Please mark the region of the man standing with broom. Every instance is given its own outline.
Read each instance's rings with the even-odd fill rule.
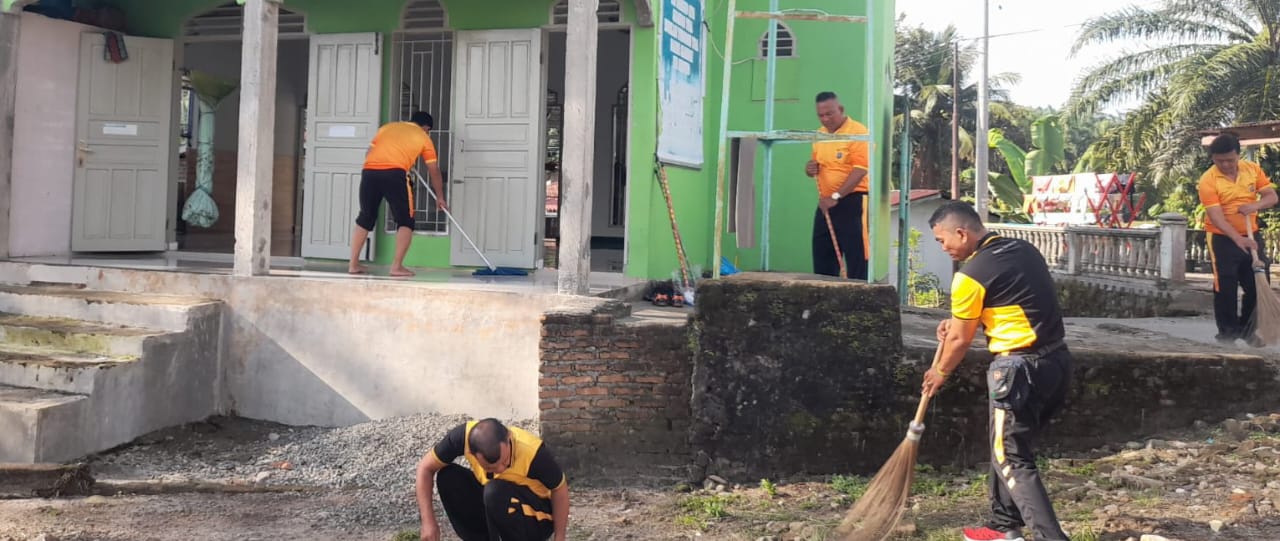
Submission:
[[[1030,526],[1036,541],[1069,541],[1059,523],[1037,469],[1033,445],[1063,403],[1069,383],[1072,360],[1065,342],[1064,325],[1050,272],[1040,252],[1028,242],[998,236],[987,231],[976,211],[966,202],[950,202],[934,212],[929,222],[937,241],[954,260],[965,262],[954,278],[952,289],[952,318],[941,322],[936,332],[941,346],[934,366],[925,373],[922,391],[926,398],[935,394],[963,360],[980,324],[983,328],[994,359],[987,372],[991,452],[990,496],[992,515],[987,525],[962,530],[966,541],[1023,540],[1022,529]]]
[[[866,209],[868,186],[867,175],[869,164],[868,143],[863,141],[817,141],[813,144],[812,158],[806,165],[806,174],[817,180],[819,196],[813,230],[812,254],[815,274],[839,276],[843,259],[848,278],[867,280],[867,241]],[[869,133],[864,125],[847,116],[835,93],[823,91],[816,96],[817,115],[822,125],[818,133],[846,135],[865,135]]]
[[[1255,332],[1253,320],[1259,294],[1253,272],[1254,257],[1250,252],[1255,252],[1266,270],[1269,266],[1261,235],[1257,229],[1256,212],[1277,205],[1276,188],[1258,164],[1240,159],[1240,142],[1234,134],[1224,133],[1211,142],[1208,149],[1214,164],[1203,174],[1198,185],[1199,200],[1206,210],[1204,224],[1207,233],[1214,278],[1214,310],[1218,333],[1216,337],[1220,343],[1229,344],[1240,338],[1256,348],[1265,345]],[[1243,300],[1238,302],[1238,292],[1243,289]]]

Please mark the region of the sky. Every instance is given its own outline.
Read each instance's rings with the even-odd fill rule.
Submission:
[[[1068,100],[1074,80],[1089,67],[1108,59],[1120,53],[1120,48],[1094,46],[1080,51],[1073,59],[1068,56],[1082,22],[1130,5],[1153,7],[1163,3],[1156,0],[1073,0],[1058,2],[1042,0],[990,0],[989,32],[992,36],[1014,33],[1019,34],[990,38],[989,73],[1015,72],[1022,75],[1021,83],[1011,88],[1011,99],[1020,105],[1061,107]],[[939,31],[954,23],[962,38],[980,38],[983,34],[983,0],[896,0],[897,12],[906,16],[906,24],[914,25],[923,24],[927,29]],[[910,51],[897,51],[900,56]]]

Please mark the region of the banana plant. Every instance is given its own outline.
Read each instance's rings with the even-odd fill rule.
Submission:
[[[1031,220],[1024,210],[1025,196],[1032,194],[1032,177],[1050,174],[1065,163],[1065,134],[1057,116],[1047,115],[1036,120],[1032,126],[1032,142],[1035,147],[1031,152],[1027,152],[1005,137],[1001,130],[993,129],[989,131],[988,146],[999,151],[1008,166],[1009,174],[990,173],[989,185],[999,201],[1008,207],[1004,215],[1006,220],[1025,224]]]

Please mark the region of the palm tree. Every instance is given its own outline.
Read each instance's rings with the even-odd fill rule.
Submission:
[[[1197,129],[1280,118],[1280,0],[1166,0],[1157,8],[1129,7],[1085,22],[1073,48],[1073,54],[1085,47],[1134,40],[1145,41],[1147,48],[1122,55],[1095,67],[1077,81],[1066,112],[1070,117],[1088,116],[1107,107],[1142,99],[1142,104],[1096,143],[1089,158],[1114,168],[1149,169],[1154,181],[1194,175],[1199,166]]]
[[[917,188],[941,188],[949,185],[951,170],[951,126],[954,92],[952,84],[954,43],[960,40],[953,25],[939,32],[930,31],[921,26],[904,28],[903,18],[899,17],[896,38],[896,93],[910,104],[912,151],[912,187]],[[978,93],[976,82],[967,80],[966,74],[973,66],[978,56],[975,43],[968,41],[959,50],[960,82],[959,96],[961,169],[967,167],[974,159],[974,134]],[[991,76],[990,109],[994,127],[1015,125],[1018,121],[1005,87],[1020,80],[1017,74],[1005,73]],[[902,130],[903,107],[901,98],[895,110],[894,130]]]

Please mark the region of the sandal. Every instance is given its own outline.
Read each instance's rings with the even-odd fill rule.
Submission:
[[[685,305],[683,296],[679,294],[675,294],[672,298],[671,305],[675,307],[682,307]]]
[[[670,306],[671,302],[670,298],[665,294],[659,293],[654,296],[652,303],[656,306]]]

